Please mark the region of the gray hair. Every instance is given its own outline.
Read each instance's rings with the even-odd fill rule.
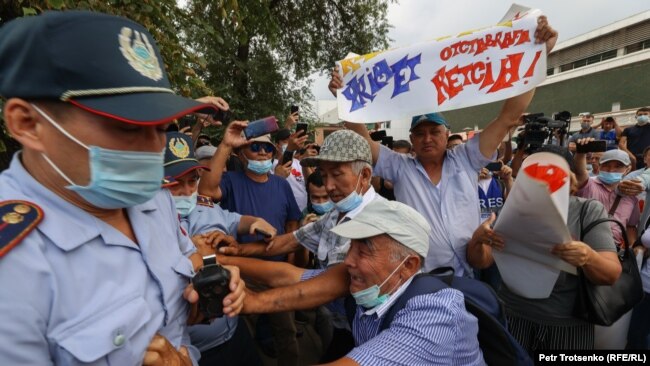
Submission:
[[[420,258],[420,267],[422,268],[424,264],[424,258],[418,253],[412,249],[407,247],[388,235],[389,234],[383,234],[387,236],[389,252],[387,257],[391,263],[401,262],[405,258],[410,256],[414,256]],[[365,242],[368,246],[372,253],[376,250],[375,244],[367,240]]]
[[[360,174],[361,172],[364,168],[368,168],[370,171],[372,176],[372,165],[365,161],[356,160],[358,161],[354,161],[350,162],[350,165],[353,172],[356,175]]]

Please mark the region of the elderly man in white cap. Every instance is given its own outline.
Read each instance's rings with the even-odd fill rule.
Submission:
[[[433,293],[417,296],[407,301],[404,308],[396,313],[389,326],[382,331],[382,323],[391,308],[410,285],[415,275],[420,273],[429,248],[430,227],[424,217],[407,205],[393,201],[378,200],[368,204],[357,216],[331,229],[338,235],[351,239],[351,245],[343,265],[334,266],[323,273],[319,270],[311,271],[288,266],[259,266],[257,260],[245,258],[223,258],[231,264],[237,264],[244,274],[275,286],[303,280],[303,282],[251,295],[246,299],[244,312],[256,313],[314,306],[332,296],[339,296],[349,290],[357,305],[352,326],[356,346],[344,357],[332,364],[336,365],[425,364],[458,365],[483,365],[484,361],[477,339],[478,328],[477,319],[465,310],[463,294],[455,289],[447,288]]]

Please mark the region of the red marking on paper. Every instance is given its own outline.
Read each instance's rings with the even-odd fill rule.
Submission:
[[[564,186],[568,181],[568,174],[561,168],[553,164],[545,165],[540,165],[539,162],[526,167],[524,170],[528,176],[534,179],[546,182],[552,194]]]

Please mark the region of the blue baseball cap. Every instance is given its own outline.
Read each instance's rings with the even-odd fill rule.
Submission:
[[[412,118],[410,130],[411,131],[418,125],[423,122],[430,122],[434,123],[448,127],[448,125],[443,115],[439,113],[431,113],[425,114],[415,116]]]
[[[143,26],[126,18],[94,12],[82,11],[49,11],[37,16],[22,17],[9,22],[0,28],[0,73],[0,95],[7,98],[58,100],[69,103],[92,113],[128,123],[150,125],[161,124],[194,112],[213,113],[216,107],[176,95],[172,89],[164,66],[164,62],[153,38]]]
[[[175,179],[197,169],[201,169],[210,170],[205,166],[201,165],[196,158],[191,137],[179,132],[167,132],[166,137],[165,157],[164,166],[164,176],[170,183],[174,183]]]

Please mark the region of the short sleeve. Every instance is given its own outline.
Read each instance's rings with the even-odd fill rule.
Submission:
[[[456,146],[453,150],[448,153],[465,161],[464,165],[477,172],[486,165],[496,158],[497,152],[495,151],[490,158],[487,158],[481,153],[479,144],[480,140],[480,134],[476,134],[473,138],[469,139],[466,143]]]
[[[615,252],[616,248],[614,242],[613,235],[609,222],[605,222],[596,225],[585,235],[583,241],[590,246],[596,251],[610,251]],[[594,200],[590,200],[583,203],[587,205],[587,207],[585,211],[583,227],[586,228],[591,223],[599,219],[604,219],[608,218],[604,205],[598,201]]]
[[[631,213],[627,223],[627,226],[631,226],[635,227],[639,224],[640,218],[640,212],[639,203],[637,199],[634,199],[632,212]]]
[[[593,193],[593,188],[594,184],[596,184],[593,179],[589,178],[584,185],[584,186],[579,189],[576,193],[577,196],[580,197],[586,198],[590,198],[592,193]]]
[[[621,136],[624,137],[622,136],[626,137],[629,137],[629,132],[631,128],[626,128],[622,131]]]
[[[238,232],[238,228],[241,220],[242,215],[226,210],[225,210],[218,206],[215,206],[214,209],[221,211],[221,215],[223,218],[223,223],[228,235],[234,236],[236,237]]]
[[[294,234],[299,243],[311,252],[316,253],[319,243],[319,239],[322,232],[324,219],[322,218],[314,222],[308,224],[300,228],[294,232]]]
[[[232,173],[226,172],[222,174],[222,179],[220,183],[220,187],[222,195],[220,201],[223,205],[227,207],[227,203],[232,199],[233,190],[232,189],[232,176],[231,178]]]
[[[403,164],[408,163],[408,157],[393,151],[384,145],[380,145],[379,154],[377,161],[374,168],[373,175],[381,177],[394,183],[398,182],[401,178],[399,173],[402,168]]]
[[[300,209],[297,204],[295,197],[288,182],[280,178],[283,186],[284,193],[287,199],[288,204],[287,211],[287,221],[299,221],[302,217]]]

